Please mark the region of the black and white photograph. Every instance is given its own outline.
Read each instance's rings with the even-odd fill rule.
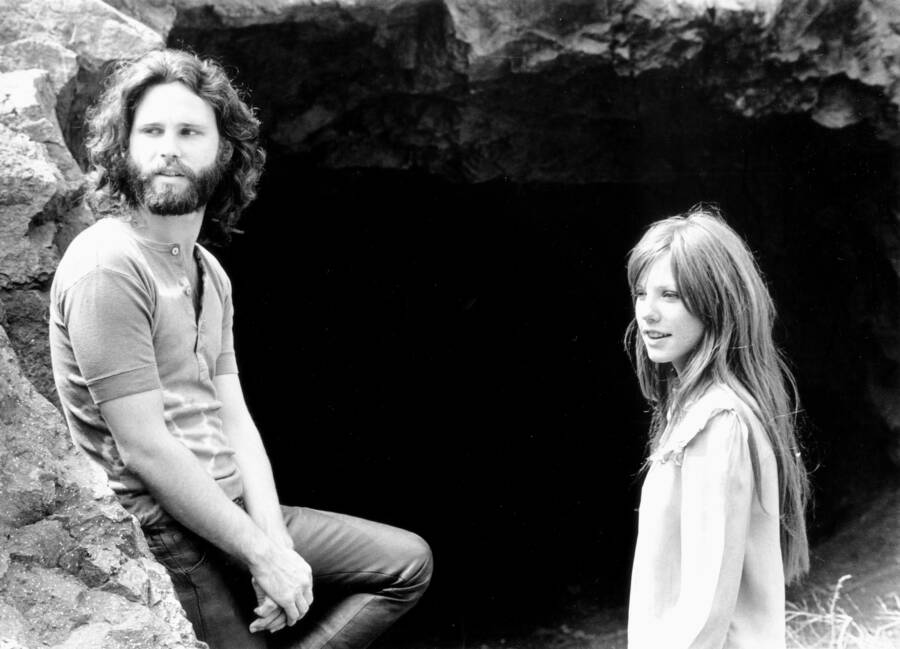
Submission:
[[[0,649],[900,649],[900,1],[873,0],[0,0]]]

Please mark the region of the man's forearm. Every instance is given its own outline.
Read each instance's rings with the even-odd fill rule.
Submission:
[[[266,533],[280,541],[284,531],[283,517],[270,463],[261,445],[257,446],[246,444],[242,445],[235,445],[235,459],[241,472],[244,491],[244,499],[249,513],[254,522]]]
[[[262,591],[285,611],[288,624],[292,624],[304,614],[312,600],[312,576],[308,563],[288,546],[271,538],[258,527],[243,510],[231,502],[190,451],[168,432],[163,417],[162,395],[159,389],[118,398],[101,404],[100,409],[112,432],[124,463],[138,475],[168,513],[187,527],[245,563]]]
[[[284,526],[280,505],[270,463],[258,431],[246,406],[238,377],[234,374],[216,376],[215,381],[216,388],[223,405],[222,410],[223,429],[235,453],[235,459],[241,472],[244,489],[244,499],[251,517],[273,540],[293,546]]]
[[[167,513],[191,530],[231,555],[250,565],[261,560],[267,551],[268,537],[235,503],[231,502],[211,477],[203,469],[190,451],[176,440],[172,438],[158,445],[152,456],[132,456],[128,467],[135,472]]]

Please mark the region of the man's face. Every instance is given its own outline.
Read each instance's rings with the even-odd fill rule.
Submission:
[[[220,138],[214,112],[211,106],[181,82],[154,85],[146,91],[136,107],[129,139],[127,182],[135,199],[152,213],[165,216],[190,213],[206,205],[220,180],[225,166],[219,155]]]

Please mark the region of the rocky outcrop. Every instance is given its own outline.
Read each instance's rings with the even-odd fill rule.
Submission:
[[[199,648],[206,645],[197,641],[176,599],[166,571],[154,561],[138,527],[117,503],[104,480],[73,447],[59,413],[42,395],[55,399],[48,349],[46,292],[60,255],[72,237],[94,219],[82,208],[83,174],[71,151],[79,151],[82,114],[97,92],[104,67],[115,60],[163,44],[158,34],[98,1],[26,2],[1,0],[0,25],[0,646],[14,648],[49,646],[70,649],[93,647]]]
[[[46,342],[46,318],[36,307],[36,296],[47,289],[60,254],[71,239],[94,219],[82,206],[83,174],[72,152],[83,158],[81,146],[84,111],[97,94],[104,67],[114,61],[162,45],[162,38],[149,28],[97,0],[56,2],[0,0],[0,130],[0,299],[7,304],[5,324],[29,378],[47,398],[55,401]]]
[[[154,561],[134,520],[118,505],[101,472],[88,464],[72,445],[59,412],[32,388],[21,372],[5,331],[0,327],[0,533],[0,646],[25,648],[45,646],[72,649],[84,647],[194,649],[207,646],[197,641],[174,595],[170,581],[163,568]]]
[[[867,120],[886,138],[896,138],[900,71],[900,7],[876,0],[829,2],[810,0],[651,1],[533,0],[527,2],[448,0],[293,2],[234,0],[212,5],[196,0],[171,0],[177,11],[169,42],[183,42],[226,59],[253,80],[254,97],[277,152],[310,155],[325,166],[418,169],[473,183],[500,178],[526,182],[643,182],[671,171],[635,163],[648,147],[636,127],[684,111],[682,96],[692,94],[699,106],[750,118],[796,112],[834,129]],[[664,148],[659,157],[673,157]]]

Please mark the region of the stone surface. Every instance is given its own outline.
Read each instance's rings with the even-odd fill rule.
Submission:
[[[68,84],[74,80],[78,69],[77,56],[75,52],[52,40],[45,35],[41,35],[34,37],[27,37],[4,43],[0,46],[0,72],[8,72],[16,70],[39,69],[47,71],[53,86],[54,92],[58,94],[64,90]]]
[[[130,57],[163,46],[162,36],[147,26],[98,0],[66,0],[55,2],[40,0],[0,0],[0,15],[4,16],[0,28],[0,71],[34,68],[47,69],[55,88],[60,88],[57,97],[57,112],[65,139],[75,159],[84,162],[82,147],[84,112],[97,96],[106,66],[117,60]],[[73,73],[73,61],[77,66]]]
[[[174,22],[176,10],[169,0],[107,0],[106,4],[137,20],[157,32],[162,38],[166,38]]]
[[[680,110],[676,92],[659,91],[666,84],[693,92],[704,107],[753,118],[774,114],[801,113],[833,129],[868,120],[886,138],[896,137],[900,7],[875,0],[823,4],[812,0],[627,1],[533,0],[527,2],[450,0],[295,2],[232,0],[211,6],[199,0],[171,0],[178,12],[170,38],[231,61],[254,85],[254,98],[276,153],[307,155],[324,166],[417,169],[463,181],[478,182],[501,178],[524,182],[647,182],[667,171],[638,164],[648,144],[640,139],[636,127]],[[676,152],[661,150],[660,157],[676,157]]]
[[[0,124],[0,288],[6,289],[39,285],[50,280],[58,259],[58,252],[54,244],[55,224],[52,218],[44,221],[43,214],[53,211],[53,202],[65,188],[65,181],[61,172],[50,157],[45,147]]]
[[[80,153],[84,110],[96,97],[105,68],[114,61],[162,45],[161,35],[99,1],[25,2],[0,0],[0,181],[0,319],[11,335],[0,329],[0,646],[29,648],[50,645],[66,647],[201,647],[175,598],[168,575],[152,558],[138,528],[116,502],[103,477],[73,448],[58,411],[33,389],[30,378],[42,393],[55,400],[47,340],[47,289],[61,251],[93,218],[79,202],[84,178],[70,150]]]
[[[1,145],[0,200],[4,206],[0,219],[0,239],[5,243],[0,249],[0,292],[8,307],[10,332],[13,343],[20,355],[27,375],[45,396],[55,402],[56,398],[50,374],[46,327],[46,303],[35,303],[29,291],[48,283],[60,252],[76,234],[93,220],[81,204],[83,175],[68,149],[58,122],[55,110],[57,94],[63,91],[45,70],[31,68],[0,74],[0,126],[27,138],[33,146],[25,145],[22,139]]]
[[[5,320],[1,324],[5,327],[12,346],[16,351],[23,372],[39,393],[55,405],[59,405],[58,396],[55,389],[50,362],[48,327],[49,296],[47,291],[34,289],[23,289],[12,291],[0,290],[0,300],[4,305]]]
[[[0,539],[0,641],[29,648],[43,646],[86,647],[135,647],[198,648],[207,646],[196,641],[188,621],[175,601],[170,580],[151,555],[136,523],[116,502],[102,474],[74,449],[58,411],[35,391],[22,374],[4,330],[0,331]]]
[[[27,69],[0,74],[0,123],[15,131],[26,135],[34,142],[44,144],[52,161],[62,172],[67,181],[80,181],[82,176],[80,170],[69,152],[55,114],[57,88],[45,70],[35,69]]]
[[[52,3],[41,0],[1,0],[0,11],[5,18],[0,29],[0,43],[9,43],[24,38],[41,38],[63,45],[79,56],[79,64],[98,67],[116,59],[129,57],[146,50],[160,47],[161,37],[145,25],[98,0],[66,0]]]

